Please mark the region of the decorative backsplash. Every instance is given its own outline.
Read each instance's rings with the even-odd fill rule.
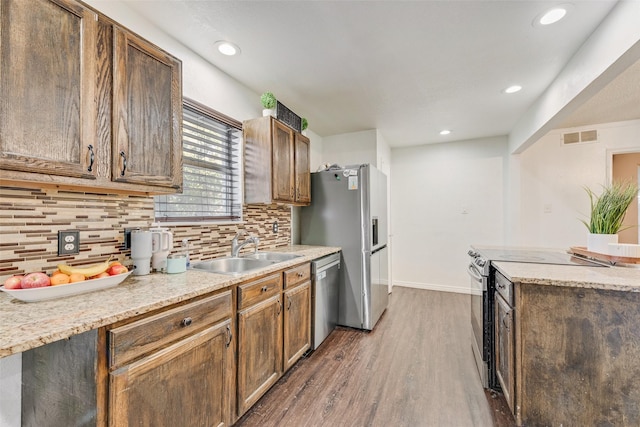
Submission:
[[[154,208],[153,197],[54,190],[38,190],[0,186],[0,279],[15,274],[37,271],[52,272],[60,262],[78,265],[99,262],[110,256],[121,261],[126,265],[130,265],[129,250],[124,248],[124,228],[149,227],[154,220]],[[243,210],[243,222],[211,225],[169,226],[174,236],[174,253],[183,251],[182,240],[188,238],[191,260],[210,259],[230,254],[231,241],[238,231],[243,230],[260,237],[260,249],[268,249],[289,245],[291,240],[291,211],[289,206],[269,205],[244,205]],[[78,230],[80,234],[80,251],[79,255],[57,256],[57,239],[59,230]],[[273,233],[272,224],[278,220],[278,233]],[[253,250],[253,246],[249,245],[248,250]]]

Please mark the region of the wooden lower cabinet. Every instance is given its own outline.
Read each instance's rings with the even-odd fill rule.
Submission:
[[[284,371],[288,370],[311,346],[311,282],[308,281],[284,292],[283,302],[285,306],[284,315],[284,341],[283,345],[284,351]]]
[[[278,294],[238,312],[238,337],[237,390],[238,416],[244,414],[279,378],[282,372],[282,306],[280,292]]]
[[[235,358],[233,342],[233,294],[231,289],[221,293],[181,305],[113,328],[109,330],[109,389],[108,418],[110,427],[143,426],[218,426],[230,425],[235,419],[232,412],[234,384]]]
[[[127,426],[219,426],[230,425],[229,400],[230,393],[228,375],[230,371],[232,353],[228,345],[231,322],[230,319],[195,334],[151,355],[110,373],[110,409],[109,413],[110,425],[114,427]]]
[[[513,310],[505,300],[496,291],[494,300],[495,314],[495,330],[496,350],[495,354],[496,374],[505,398],[512,412],[515,413],[515,402],[514,398],[515,380],[515,354]]]

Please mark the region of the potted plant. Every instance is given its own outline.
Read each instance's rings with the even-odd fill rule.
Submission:
[[[591,189],[586,188],[590,201],[591,209],[589,222],[582,221],[589,230],[587,245],[587,251],[607,254],[609,252],[608,247],[608,243],[618,243],[618,233],[622,227],[622,223],[627,209],[638,193],[638,185],[634,183],[629,182],[625,183],[614,183],[603,188],[603,192],[598,197]]]
[[[269,92],[264,92],[261,96],[261,102],[263,106],[263,116],[275,116],[276,98],[273,93]]]
[[[306,130],[308,127],[308,122],[307,118],[304,118],[304,116],[301,120],[301,126],[302,134],[306,136]]]

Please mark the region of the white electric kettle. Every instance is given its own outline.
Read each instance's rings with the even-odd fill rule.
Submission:
[[[154,270],[159,271],[166,271],[167,265],[167,259],[173,247],[173,233],[167,228],[160,227],[154,223],[150,229],[152,236],[152,253],[151,265]]]

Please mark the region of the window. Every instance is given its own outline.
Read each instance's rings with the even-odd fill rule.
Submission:
[[[239,155],[240,149],[241,123],[196,102],[184,98],[183,105],[183,194],[155,196],[155,216],[157,221],[178,221],[239,220],[241,216]]]

